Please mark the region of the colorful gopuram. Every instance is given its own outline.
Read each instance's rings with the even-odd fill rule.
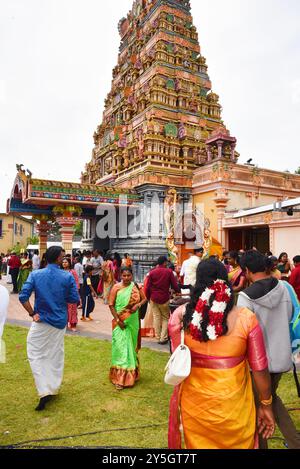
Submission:
[[[82,182],[96,184],[109,183],[119,187],[137,187],[143,184],[158,184],[191,189],[194,168],[207,161],[206,142],[220,126],[225,131],[221,118],[221,108],[218,95],[212,92],[205,59],[201,54],[197,33],[191,14],[190,1],[172,0],[136,0],[126,19],[122,19],[119,24],[121,42],[117,65],[113,71],[112,87],[106,99],[102,122],[98,127],[94,135],[95,145],[91,160],[82,176]],[[235,152],[236,139],[228,138],[224,150],[229,159],[236,160],[238,156]]]
[[[180,264],[187,251],[203,245],[207,256],[225,249],[247,249],[255,245],[264,252],[275,244],[273,240],[275,229],[291,228],[291,220],[279,213],[275,217],[258,213],[254,222],[248,217],[238,218],[238,212],[300,196],[300,177],[296,175],[239,164],[239,154],[236,150],[237,140],[229,132],[222,120],[219,96],[213,92],[205,57],[201,53],[197,31],[194,25],[189,0],[135,0],[127,17],[120,20],[118,27],[121,39],[117,65],[114,69],[111,88],[106,98],[102,121],[95,131],[91,161],[87,163],[81,175],[81,184],[36,180],[19,167],[8,210],[15,213],[39,216],[41,246],[45,245],[46,234],[51,220],[56,220],[60,225],[64,245],[69,249],[74,225],[79,218],[85,219],[83,248],[111,249],[122,254],[129,252],[134,259],[137,279],[143,278],[159,255],[168,252],[173,261]],[[98,210],[99,206],[108,211],[113,207],[117,209],[116,230],[104,240],[96,229],[106,216]],[[180,224],[183,218],[189,218],[194,237],[187,237]],[[140,218],[136,231],[127,232],[139,212]],[[292,225],[292,229],[300,229],[300,217],[296,216]],[[126,221],[121,207],[128,211]]]
[[[201,53],[197,31],[194,25],[189,1],[175,0],[136,0],[128,15],[119,22],[121,42],[117,64],[113,71],[112,87],[106,99],[102,122],[94,134],[94,146],[91,162],[87,164],[81,182],[96,184],[109,184],[115,187],[134,188],[149,207],[154,199],[159,200],[160,210],[164,207],[168,190],[174,188],[176,192],[176,202],[183,205],[190,202],[194,170],[219,155],[231,162],[236,162],[239,156],[235,149],[237,140],[230,136],[221,119],[221,108],[218,95],[213,93],[205,57]],[[153,239],[146,235],[146,239],[115,241],[113,248],[123,252],[129,251],[138,258],[148,252],[151,260],[165,250],[165,223],[161,217],[160,235]],[[166,234],[172,241],[174,225]],[[179,256],[184,249],[182,245],[178,252]],[[220,134],[223,140],[219,143]]]

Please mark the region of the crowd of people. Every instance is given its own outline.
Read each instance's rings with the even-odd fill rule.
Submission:
[[[214,256],[204,260],[204,249],[197,249],[189,255],[180,268],[173,265],[167,257],[160,257],[141,284],[135,283],[133,275],[133,261],[127,253],[123,259],[118,253],[94,251],[77,252],[73,258],[58,247],[49,248],[41,263],[37,252],[32,260],[25,254],[20,258],[13,253],[7,263],[11,273],[14,291],[20,291],[20,301],[33,320],[27,342],[28,355],[40,400],[36,410],[42,410],[58,391],[62,381],[64,357],[63,340],[66,327],[75,332],[78,321],[77,312],[81,309],[81,321],[91,320],[97,298],[101,297],[112,313],[112,353],[109,379],[118,391],[133,387],[140,377],[139,350],[141,346],[141,320],[152,323],[156,339],[161,346],[170,343],[173,352],[180,343],[180,331],[184,330],[185,342],[191,350],[192,360],[191,375],[175,389],[170,403],[169,448],[180,449],[183,439],[186,449],[209,448],[267,448],[267,439],[274,434],[276,421],[284,436],[288,447],[300,449],[300,437],[290,416],[278,394],[278,387],[284,373],[292,369],[290,333],[289,329],[294,307],[286,283],[291,284],[300,300],[300,256],[295,256],[292,263],[286,253],[281,254],[278,259],[269,252],[264,255],[256,251],[224,252],[221,260]],[[35,292],[35,306],[31,307],[30,296]]]
[[[36,270],[40,268],[40,259],[38,253],[38,251],[34,251],[33,255],[31,255],[25,251],[18,255],[15,251],[10,251],[12,252],[6,254],[2,253],[0,255],[0,280],[4,276],[8,277],[7,283],[13,285],[12,294],[17,294],[21,291],[23,286],[32,270]]]
[[[204,448],[237,448],[242,449],[267,448],[267,439],[273,435],[276,422],[284,437],[288,448],[300,450],[300,435],[278,394],[278,387],[284,373],[293,369],[290,324],[295,309],[287,283],[295,288],[299,300],[300,256],[295,256],[292,263],[285,252],[277,259],[270,252],[264,255],[254,249],[246,252],[225,252],[221,261],[214,256],[209,259],[198,263],[195,283],[192,288],[189,302],[176,310],[169,321],[169,331],[174,351],[179,344],[182,327],[185,332],[185,342],[191,350],[192,360],[191,375],[174,391],[170,405],[169,448],[181,449],[180,425],[182,425],[185,446],[189,449]]]
[[[69,329],[76,333],[76,326],[78,322],[77,309],[82,309],[81,321],[93,320],[91,314],[95,308],[94,298],[102,297],[107,305],[110,292],[114,284],[121,281],[121,267],[124,266],[132,267],[132,260],[128,254],[125,254],[123,260],[118,253],[107,253],[104,257],[102,252],[97,250],[91,251],[77,251],[74,256],[67,254],[62,248],[63,257],[60,268],[72,274],[78,289],[80,299],[77,306],[72,305],[68,305],[68,321]],[[48,264],[47,258],[45,253],[40,259],[39,251],[35,250],[31,256],[28,252],[24,252],[18,255],[13,251],[7,255],[1,254],[1,267],[0,272],[9,277],[8,283],[13,284],[12,294],[16,294],[20,293],[30,274],[32,272],[46,268]]]

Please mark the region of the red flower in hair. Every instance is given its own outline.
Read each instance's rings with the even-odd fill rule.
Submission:
[[[230,299],[229,295],[225,292],[227,291],[220,291],[216,293],[216,301],[221,302],[225,302],[227,303]]]
[[[206,334],[210,340],[214,340],[223,335],[223,327],[224,315],[227,306],[231,298],[231,294],[229,294],[228,287],[225,281],[217,280],[213,285],[205,290],[197,303],[193,317],[193,321],[190,325],[190,330],[192,337],[196,340],[203,341],[202,323],[199,319],[198,314],[202,314],[210,299],[209,300],[210,295],[214,295],[212,306],[208,313],[209,324],[207,325]]]
[[[206,301],[203,301],[200,297],[198,301],[195,309],[198,313],[202,313],[203,312],[204,308],[206,305]]]
[[[214,325],[218,323],[223,321],[224,315],[223,313],[215,313],[211,311],[210,310],[209,315],[210,324]]]
[[[202,334],[200,330],[195,326],[191,324],[190,327],[190,331],[193,339],[198,341],[202,341]]]

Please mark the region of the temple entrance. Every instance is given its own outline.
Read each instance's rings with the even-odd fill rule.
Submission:
[[[229,250],[239,251],[240,249],[249,250],[255,247],[263,254],[270,250],[269,227],[268,226],[256,228],[256,227],[251,228],[239,229],[228,229],[228,244]]]

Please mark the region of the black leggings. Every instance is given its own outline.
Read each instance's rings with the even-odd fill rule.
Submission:
[[[13,287],[13,291],[14,293],[18,293],[17,281],[19,272],[19,268],[15,268],[10,270],[10,274],[12,279]]]

